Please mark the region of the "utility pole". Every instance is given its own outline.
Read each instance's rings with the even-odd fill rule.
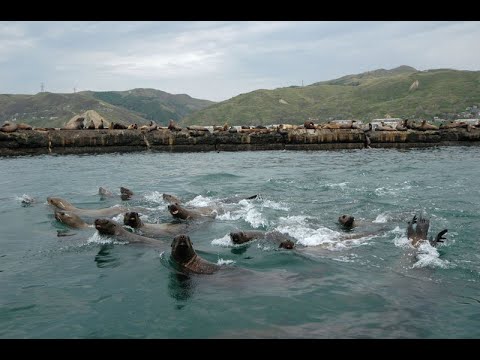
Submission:
[[[73,91],[75,94],[76,92],[76,88],[74,86]]]
[[[44,90],[44,84],[42,81],[41,86],[41,91],[43,94]]]
[[[302,88],[304,86],[303,79],[302,81]]]

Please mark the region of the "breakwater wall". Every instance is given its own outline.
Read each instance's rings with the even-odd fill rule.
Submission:
[[[284,150],[319,150],[364,148],[366,136],[363,130],[355,129],[300,129],[282,130],[252,129],[233,132],[228,130],[222,131],[190,130],[185,128],[180,131],[172,131],[168,129],[158,129],[146,132],[141,130],[118,130],[114,129],[78,130],[19,130],[10,133],[0,132],[0,156],[42,154],[70,154],[139,151],[149,150],[174,152]],[[398,131],[368,131],[371,148],[401,148],[458,145],[480,145],[480,128],[456,128],[452,129],[420,131],[416,130]]]

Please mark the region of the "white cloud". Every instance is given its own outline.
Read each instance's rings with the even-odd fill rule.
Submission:
[[[379,68],[389,68],[405,64],[421,69],[444,67],[472,70],[478,70],[480,22],[279,22],[161,22],[56,22],[0,22],[0,93],[27,93],[38,88],[39,81],[45,81],[47,89],[54,92],[70,91],[75,86],[84,90],[123,90],[139,87],[152,87],[172,93],[186,93],[194,97],[219,101],[260,88],[269,88],[301,84],[302,79],[306,84]]]

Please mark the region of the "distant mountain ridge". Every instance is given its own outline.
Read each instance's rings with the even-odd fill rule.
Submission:
[[[66,94],[44,92],[33,95],[22,95],[0,94],[0,122],[11,121],[25,122],[34,126],[62,127],[73,117],[92,109],[109,122],[146,124],[153,120],[158,124],[165,125],[172,119],[177,121],[192,112],[203,108],[215,102],[207,100],[195,99],[185,94],[175,95],[153,89],[135,89],[126,91],[114,91],[100,92],[88,91]]]
[[[262,89],[239,95],[228,100],[214,104],[204,109],[194,112],[182,119],[181,125],[207,125],[228,123],[232,125],[263,125],[283,123],[301,124],[310,118],[319,123],[334,119],[354,119],[366,121],[387,116],[406,118],[424,118],[431,119],[435,116],[446,118],[454,118],[468,107],[475,106],[480,107],[480,72],[448,69],[438,69],[419,71],[412,67],[403,65],[389,70],[379,69],[358,74],[344,76],[337,79],[319,82],[306,86],[293,86],[268,90]]]

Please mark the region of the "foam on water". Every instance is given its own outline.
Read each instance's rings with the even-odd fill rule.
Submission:
[[[224,260],[223,258],[219,258],[217,262],[218,265],[230,265],[235,263],[235,261],[233,260],[229,260],[231,259]]]
[[[444,269],[453,267],[454,265],[449,262],[448,260],[444,260],[440,259],[440,255],[435,247],[431,246],[428,241],[423,241],[418,247],[416,256],[417,262],[411,267],[415,268],[434,267],[434,268],[438,267]]]
[[[166,203],[163,199],[163,193],[157,191],[153,191],[153,192],[144,195],[144,199],[150,202],[155,203],[161,205],[166,205]]]
[[[215,201],[212,199],[208,197],[205,197],[201,195],[199,195],[189,201],[185,204],[188,208],[188,206],[195,207],[202,207],[211,206],[215,205]]]
[[[263,216],[261,212],[257,209],[255,204],[245,200],[239,201],[240,208],[228,211],[218,216],[217,215],[217,219],[222,220],[237,221],[235,220],[243,219],[253,227],[255,228],[264,227],[268,226],[268,222]]]
[[[276,210],[280,210],[289,211],[290,209],[287,205],[270,200],[264,200],[264,202],[262,204],[263,207],[270,208]]]
[[[121,242],[114,240],[111,238],[104,236],[102,236],[97,230],[92,236],[87,239],[87,244],[95,243],[96,244],[119,244],[123,245],[124,244],[128,244],[125,242]]]
[[[224,247],[229,247],[236,246],[231,239],[229,234],[227,234],[221,238],[217,239],[213,239],[211,242],[212,245]]]
[[[376,219],[371,222],[375,223],[385,223],[390,219],[391,219],[390,215],[389,215],[385,213],[383,214],[379,214],[376,218]]]

